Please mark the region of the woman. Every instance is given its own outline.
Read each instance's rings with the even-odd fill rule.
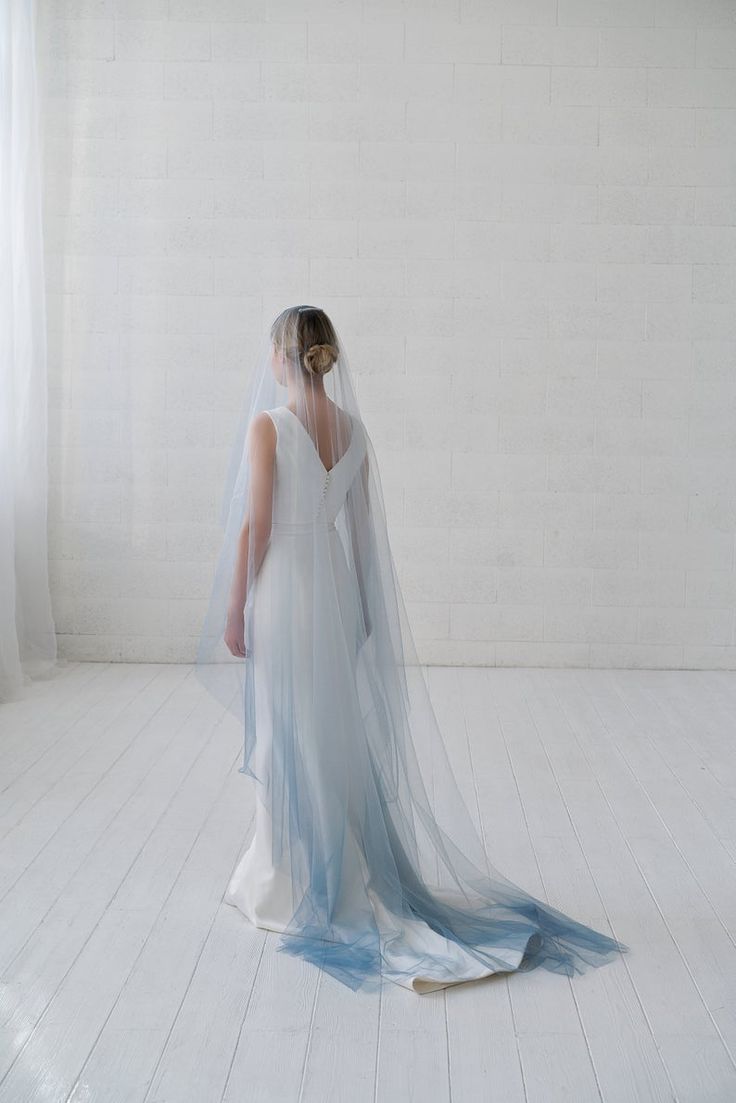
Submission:
[[[275,319],[262,346],[233,455],[224,504],[225,536],[198,654],[198,674],[229,708],[245,712],[244,771],[256,781],[255,835],[231,878],[225,898],[255,925],[282,933],[278,949],[310,960],[352,988],[375,989],[383,977],[420,993],[501,972],[542,967],[569,975],[606,962],[628,947],[535,899],[492,866],[455,780],[417,658],[391,556],[376,457],[360,415],[343,343],[325,312],[311,305],[287,308]],[[214,666],[222,640],[245,678],[241,693],[231,665]]]

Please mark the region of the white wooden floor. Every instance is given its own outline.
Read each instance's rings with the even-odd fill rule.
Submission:
[[[606,966],[571,979],[542,970],[501,976],[421,996],[387,982],[380,993],[354,993],[307,963],[275,951],[279,935],[255,929],[222,898],[231,872],[252,831],[253,781],[241,773],[241,733],[236,718],[219,710],[186,666],[71,664],[53,681],[33,684],[25,700],[0,706],[0,1102],[138,1103],[479,1101],[565,1103],[736,1100],[736,673],[429,668],[427,674],[432,698],[469,805],[479,818],[492,863],[524,888],[584,922],[613,933],[632,949]]]

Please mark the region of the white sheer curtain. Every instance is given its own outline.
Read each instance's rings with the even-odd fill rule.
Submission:
[[[34,678],[53,675],[56,659],[56,639],[49,592],[47,530],[47,399],[46,320],[41,205],[41,163],[39,129],[39,106],[35,46],[35,12],[33,0],[1,0],[0,5],[0,701],[23,697],[23,687]]]

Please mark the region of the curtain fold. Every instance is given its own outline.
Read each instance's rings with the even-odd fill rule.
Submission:
[[[49,585],[47,526],[48,469],[47,464],[47,368],[45,287],[42,223],[42,169],[35,39],[36,17],[33,0],[5,0],[0,6],[0,701],[23,697],[23,687],[35,678],[50,677],[56,669],[57,648]]]

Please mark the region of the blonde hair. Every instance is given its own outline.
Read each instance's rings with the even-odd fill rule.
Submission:
[[[281,312],[271,326],[271,340],[282,349],[289,360],[300,365],[303,371],[309,376],[322,376],[329,372],[339,355],[338,341],[332,324],[326,313],[318,307],[303,305],[288,308]]]

